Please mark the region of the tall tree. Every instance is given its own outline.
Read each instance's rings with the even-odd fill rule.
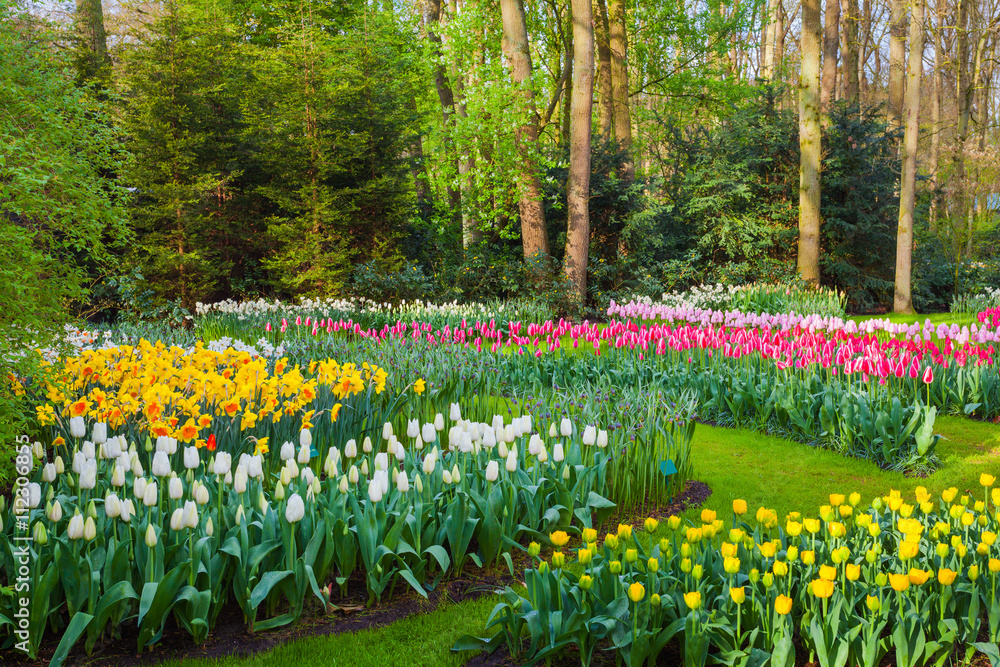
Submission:
[[[79,78],[84,81],[101,77],[104,70],[110,63],[108,52],[106,31],[102,4],[101,0],[76,0],[76,25],[78,45],[77,70]]]
[[[455,151],[453,138],[456,112],[455,95],[441,54],[442,40],[440,33],[440,26],[442,14],[442,0],[425,0],[424,5],[423,19],[431,46],[431,51],[434,62],[433,68],[435,85],[441,109],[444,137],[444,149],[447,155],[447,163],[457,173],[460,167],[458,156]],[[461,207],[461,191],[454,186],[452,179],[448,179],[446,189],[453,212],[458,212]]]
[[[522,113],[527,116],[515,131],[515,143],[519,159],[520,185],[521,191],[519,205],[523,251],[526,259],[538,254],[549,255],[549,247],[537,159],[539,127],[539,121],[532,84],[532,65],[523,4],[522,0],[500,0],[503,26],[503,51],[511,66],[514,86],[523,103]]]
[[[912,5],[910,33],[910,43],[904,112],[905,131],[901,157],[902,169],[900,188],[900,207],[897,234],[894,303],[894,313],[913,313],[911,288],[913,229],[915,199],[917,143],[919,136],[919,113],[921,80],[923,75],[924,17],[924,0],[913,0]]]
[[[570,154],[567,195],[568,222],[565,258],[565,274],[574,283],[581,303],[587,299],[587,264],[590,241],[589,204],[590,194],[591,156],[591,122],[593,93],[594,41],[592,25],[591,0],[572,0],[572,15],[574,55]]]
[[[599,65],[598,69],[599,95],[599,111],[600,131],[601,135],[610,138],[612,134],[613,114],[613,89],[611,65],[610,31],[607,4],[605,0],[595,0],[594,4],[595,14],[594,29]]]
[[[850,103],[857,103],[859,96],[859,64],[858,25],[859,17],[858,0],[842,0],[842,12],[841,19],[843,39],[843,84],[844,98]]]
[[[826,4],[823,29],[823,53],[821,95],[821,105],[825,120],[831,103],[835,98],[838,70],[838,50],[840,39],[840,0],[826,0]]]
[[[798,271],[804,280],[813,284],[819,284],[820,206],[821,199],[820,182],[821,156],[820,88],[820,0],[802,0],[801,63],[799,82],[800,164],[799,208]]]
[[[781,0],[768,0],[768,8],[766,18],[766,23],[764,51],[762,69],[762,78],[769,81],[773,80],[776,71],[775,62],[775,54],[776,48],[777,32],[780,28],[780,4]]]
[[[904,93],[905,70],[906,8],[907,0],[890,0],[890,33],[889,54],[888,111],[890,126],[896,129],[900,128],[902,120],[902,109]]]
[[[628,46],[626,24],[625,0],[610,0],[608,6],[610,26],[611,71],[612,73],[614,125],[614,138],[624,150],[630,150],[632,145],[631,113],[629,103]],[[631,180],[634,169],[630,158],[624,169],[626,180]]]
[[[934,62],[932,74],[931,111],[931,140],[929,169],[930,173],[930,185],[933,192],[930,208],[929,222],[932,232],[936,229],[939,210],[939,196],[938,192],[942,126],[943,48],[944,36],[943,21],[945,0],[935,0],[935,16],[933,32],[934,46]]]

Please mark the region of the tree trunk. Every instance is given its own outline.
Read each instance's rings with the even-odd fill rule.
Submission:
[[[627,59],[627,44],[625,0],[611,0],[608,4],[610,27],[611,66],[613,94],[613,116],[614,138],[624,150],[630,150],[632,145],[631,118],[629,103],[629,85]],[[631,181],[634,174],[634,167],[630,158],[624,167],[623,175],[626,181]]]
[[[820,124],[820,0],[802,0],[801,65],[799,82],[800,142],[799,236],[798,247],[798,270],[804,280],[815,285],[819,285],[820,211],[821,129]]]
[[[574,55],[570,153],[567,202],[568,214],[567,240],[564,265],[567,277],[574,283],[581,303],[587,299],[587,266],[590,238],[589,211],[591,138],[591,122],[593,91],[593,46],[594,38],[592,30],[591,0],[572,0],[572,14]]]
[[[573,41],[572,22],[570,17],[569,24],[564,32],[564,73],[566,85],[563,95],[560,116],[561,129],[560,134],[560,147],[567,147],[570,143],[570,132],[571,104],[573,81]]]
[[[930,181],[932,196],[930,204],[929,219],[930,228],[933,233],[936,229],[939,212],[939,172],[942,123],[941,115],[942,111],[943,35],[944,0],[936,0],[936,13],[934,37],[935,42],[934,59],[934,66],[932,76],[932,91],[931,108],[932,120],[930,158]]]
[[[823,32],[823,51],[821,101],[824,123],[827,122],[830,106],[835,97],[838,67],[838,50],[840,38],[840,0],[827,0],[824,19]]]
[[[901,128],[903,98],[904,94],[906,21],[906,6],[907,0],[891,0],[891,4],[889,61],[888,104],[889,124],[894,129]]]
[[[844,98],[851,104],[859,102],[859,74],[858,23],[859,17],[858,0],[842,0],[842,29],[844,38],[843,59]]]
[[[778,28],[779,18],[779,5],[781,0],[769,0],[766,18],[767,24],[765,39],[762,73],[762,78],[770,82],[774,79],[776,69],[775,64],[776,33]]]
[[[107,47],[107,43],[102,4],[101,0],[76,0],[76,13],[77,33],[80,51],[78,71],[81,81],[87,81],[99,77],[102,70],[110,64]]]
[[[549,248],[536,155],[538,146],[538,116],[531,81],[532,67],[523,5],[521,0],[501,0],[503,31],[502,45],[504,53],[511,64],[514,87],[522,99],[527,115],[526,121],[515,130],[515,144],[520,164],[520,196],[519,207],[524,257],[529,258],[537,254],[549,255]]]
[[[923,56],[924,34],[923,30],[924,0],[913,0],[912,6],[910,32],[910,44],[904,112],[905,120],[905,131],[902,149],[902,169],[900,189],[900,205],[897,234],[894,304],[894,313],[913,313],[911,289],[913,230],[916,179],[916,157],[919,129],[920,88],[923,71]]]
[[[594,24],[595,28],[594,32],[599,62],[598,73],[599,95],[600,104],[599,109],[600,132],[602,137],[611,138],[613,127],[613,92],[609,21],[606,0],[595,0],[594,7],[596,11]]]

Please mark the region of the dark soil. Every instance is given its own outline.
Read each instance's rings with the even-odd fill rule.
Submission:
[[[661,522],[672,516],[677,515],[692,507],[697,507],[703,504],[712,494],[712,490],[706,483],[695,480],[688,480],[682,492],[673,498],[665,505],[652,505],[631,510],[627,514],[619,512],[615,513],[608,522],[613,527],[620,523],[632,523],[634,531],[643,531],[645,519],[651,517]]]

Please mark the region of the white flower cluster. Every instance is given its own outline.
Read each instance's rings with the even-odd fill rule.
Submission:
[[[238,339],[233,339],[229,337],[224,337],[209,342],[206,347],[208,350],[216,352],[224,352],[231,349],[241,352],[246,352],[253,356],[268,358],[281,358],[287,353],[283,342],[276,346],[272,345],[268,340],[262,337],[253,345],[249,345]],[[187,351],[192,352],[193,348]]]
[[[475,303],[461,304],[457,301],[436,304],[417,300],[395,304],[359,298],[355,299],[318,299],[302,298],[299,304],[262,300],[238,302],[230,299],[211,304],[196,303],[196,314],[201,317],[213,314],[235,315],[238,319],[260,315],[276,315],[288,318],[305,314],[327,317],[334,313],[346,314],[385,313],[401,317],[424,318],[435,315],[475,318],[496,316],[516,311],[517,304],[493,304]]]

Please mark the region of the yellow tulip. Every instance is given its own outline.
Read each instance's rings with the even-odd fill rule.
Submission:
[[[775,611],[780,615],[785,615],[789,614],[792,608],[793,601],[790,597],[783,595],[779,595],[775,601]]]
[[[655,558],[649,558],[647,562],[647,571],[651,573],[656,573],[659,569],[659,561]]]
[[[782,577],[787,575],[789,570],[787,563],[780,561],[776,561],[773,565],[773,571],[776,576]]]
[[[591,576],[587,575],[582,575],[579,580],[578,584],[581,589],[585,591],[590,590],[593,584],[593,580]]]
[[[658,521],[654,518],[650,517],[645,520],[644,525],[645,530],[649,533],[652,533],[656,531],[658,527]]]
[[[704,524],[712,524],[716,519],[716,511],[708,509],[704,509],[701,513],[701,519]]]
[[[632,526],[628,524],[619,524],[617,534],[618,538],[624,540],[630,539],[632,535]]]
[[[723,542],[720,547],[720,551],[721,555],[725,558],[730,557],[735,557],[738,551],[737,545],[729,542]]]
[[[881,603],[879,597],[870,596],[866,596],[866,605],[870,611],[874,612],[878,612],[881,607]]]
[[[812,565],[815,561],[815,551],[810,550],[801,552],[801,556],[802,562],[806,565]]]
[[[735,499],[732,504],[733,511],[735,515],[741,516],[747,513],[747,504],[745,500],[739,499]]]
[[[585,528],[582,532],[582,538],[585,543],[592,543],[596,541],[597,537],[597,531],[592,528]]]
[[[569,539],[568,534],[564,531],[559,531],[551,532],[549,536],[551,542],[554,547],[559,548],[563,547],[568,543]]]
[[[848,580],[853,581],[857,581],[860,576],[860,565],[856,564],[847,564],[845,573]]]
[[[796,537],[800,535],[802,530],[802,524],[794,521],[790,521],[786,523],[786,533],[792,537]]]
[[[730,596],[733,602],[738,605],[743,603],[746,598],[745,589],[742,587],[731,587],[730,590]]]
[[[835,567],[827,565],[822,565],[819,569],[819,575],[822,580],[829,581],[834,581],[837,576],[837,571]]]
[[[684,597],[685,603],[689,609],[696,610],[701,607],[702,603],[701,593],[697,591],[684,593]]]
[[[725,557],[724,562],[724,569],[726,573],[731,574],[737,574],[740,570],[740,559],[733,557]]]
[[[561,569],[565,564],[565,554],[561,552],[557,551],[552,554],[551,559],[553,567],[557,569]]]
[[[637,559],[638,555],[637,550],[631,548],[626,550],[624,555],[626,562],[631,563],[635,563]]]
[[[831,507],[838,507],[845,502],[845,495],[841,494],[830,494],[829,498]]]
[[[979,480],[981,485],[985,487],[989,487],[993,485],[996,480],[996,476],[983,472]]]
[[[910,577],[906,574],[891,573],[888,575],[890,584],[895,591],[900,592],[906,591],[910,585]]]
[[[943,586],[949,586],[953,584],[958,573],[947,568],[940,568],[937,574],[938,581]]]
[[[919,544],[908,541],[904,541],[899,544],[899,557],[903,560],[908,560],[916,556],[919,550]]]
[[[988,568],[991,574],[995,574],[1000,573],[1000,559],[994,558],[990,558],[988,564]]]

